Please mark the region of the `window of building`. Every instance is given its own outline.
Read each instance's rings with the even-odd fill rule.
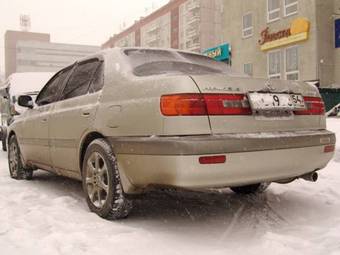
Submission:
[[[243,38],[247,38],[252,36],[253,34],[253,17],[252,13],[249,13],[243,16],[243,27],[242,32]]]
[[[92,81],[94,74],[96,71],[100,62],[97,60],[91,60],[79,64],[75,69],[70,78],[62,94],[62,100],[68,99],[76,97],[87,94],[89,90],[89,86]]]
[[[253,76],[253,64],[251,63],[246,63],[248,64],[244,64],[244,73],[250,76]]]
[[[270,79],[280,79],[281,77],[281,51],[279,50],[277,51],[273,51],[268,53],[268,75]]]
[[[298,11],[298,0],[284,0],[284,15],[287,16],[293,15],[297,13]]]
[[[267,20],[268,22],[272,22],[280,19],[280,0],[267,0],[268,13],[267,14]]]
[[[286,69],[286,79],[289,80],[299,80],[299,63],[298,48],[296,45],[295,47],[291,47],[286,49],[285,51]]]

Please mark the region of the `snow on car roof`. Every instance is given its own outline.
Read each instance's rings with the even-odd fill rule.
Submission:
[[[39,91],[43,88],[43,87],[48,81],[55,73],[49,72],[33,72],[31,73],[15,73],[10,76],[7,80],[7,84],[10,88],[10,94],[13,95],[18,95],[23,94],[28,92]]]

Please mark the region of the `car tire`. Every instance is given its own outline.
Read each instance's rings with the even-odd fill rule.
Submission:
[[[9,170],[11,178],[18,180],[31,180],[33,177],[33,170],[29,168],[25,168],[23,163],[22,160],[20,149],[15,135],[14,135],[10,137],[8,147],[8,158]]]
[[[232,187],[230,188],[234,193],[239,194],[245,195],[249,194],[262,193],[269,187],[270,183],[259,183],[261,184],[246,185],[248,186]]]
[[[87,203],[91,211],[103,218],[110,220],[115,220],[125,218],[127,217],[132,208],[132,200],[129,200],[125,195],[121,183],[118,167],[117,160],[109,143],[104,139],[96,139],[87,148],[84,159],[82,169],[82,181]]]

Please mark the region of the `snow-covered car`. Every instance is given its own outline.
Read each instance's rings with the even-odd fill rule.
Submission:
[[[326,130],[325,106],[316,87],[300,82],[248,78],[233,75],[224,63],[220,63],[199,54],[173,50],[130,48],[114,48],[83,59],[59,72],[50,80],[37,97],[35,107],[30,96],[19,97],[19,105],[30,108],[12,124],[8,138],[10,175],[17,179],[30,179],[34,169],[39,168],[82,181],[89,209],[104,218],[115,219],[126,217],[132,207],[133,196],[159,187],[170,187],[192,189],[231,187],[236,193],[249,193],[261,191],[271,182],[288,183],[298,178],[316,181],[317,171],[324,168],[333,157],[336,139],[334,133]]]
[[[326,115],[329,117],[340,117],[340,103],[335,106],[329,111],[328,111]]]

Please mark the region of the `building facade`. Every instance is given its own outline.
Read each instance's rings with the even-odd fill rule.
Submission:
[[[95,46],[91,46],[71,44],[66,44],[46,42],[36,41],[19,41],[16,45],[16,72],[55,72],[77,60],[100,50],[100,47]]]
[[[118,34],[115,35],[102,45],[102,48],[123,47],[139,46],[144,47],[159,47],[180,49],[201,52],[206,49],[222,43],[223,36],[222,29],[223,7],[222,0],[172,0],[168,3],[148,16],[136,21],[132,26]]]
[[[234,71],[248,74],[255,77],[278,79],[313,81],[321,87],[329,87],[340,83],[340,0],[244,0],[240,1],[230,0],[224,0],[224,40],[231,45],[231,66]]]
[[[50,40],[50,34],[40,33],[25,32],[19,31],[6,31],[5,36],[5,77],[7,77],[11,74],[17,72],[16,67],[17,51],[16,46],[18,41],[32,41],[49,42]]]
[[[35,33],[20,31],[7,31],[5,35],[5,74],[6,78],[13,73],[20,72],[55,72],[78,59],[100,50],[100,47],[94,46],[54,43],[50,42],[50,34]]]

